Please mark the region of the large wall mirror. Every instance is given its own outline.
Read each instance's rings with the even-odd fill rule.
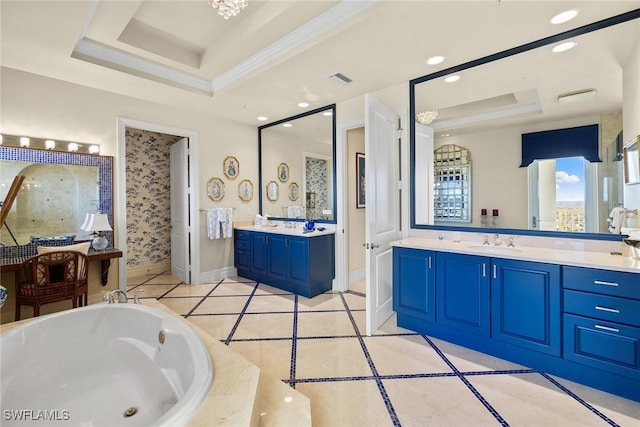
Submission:
[[[0,146],[0,202],[5,199],[15,177],[20,175],[25,177],[5,221],[0,232],[0,241],[5,246],[25,245],[32,242],[32,238],[77,240],[90,238],[89,234],[80,229],[85,219],[87,213],[105,213],[113,227],[113,157],[76,153],[69,153],[35,149]],[[107,232],[108,241],[113,242],[112,233]]]
[[[318,222],[336,223],[336,163],[335,149],[336,133],[335,104],[328,106],[259,127],[260,175],[260,210],[262,215],[266,215],[274,219],[298,221],[312,219]]]
[[[640,42],[640,8],[615,17],[415,79],[410,82],[410,116],[415,118],[421,112],[438,111],[422,124],[411,121],[410,142],[412,183],[411,228],[451,229],[473,231],[486,226],[502,233],[551,235],[610,240],[621,239],[610,233],[607,219],[614,208],[625,207],[622,147],[631,136],[623,136],[623,67]],[[465,147],[473,158],[471,219],[468,224],[434,220],[433,179],[433,151],[450,144]],[[543,158],[523,167],[522,135],[554,130],[583,128],[592,125],[598,127],[596,145],[600,158],[593,161],[585,160],[579,151],[573,157]],[[577,43],[574,48],[562,53],[553,53],[552,48],[563,41]],[[454,83],[446,83],[444,78],[456,74],[461,78]],[[637,92],[625,91],[625,96],[637,96]],[[495,221],[490,220],[494,211],[499,216]],[[482,217],[488,213],[489,221]]]

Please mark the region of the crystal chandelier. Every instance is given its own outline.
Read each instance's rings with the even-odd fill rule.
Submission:
[[[415,120],[420,124],[424,125],[428,125],[432,123],[437,117],[438,115],[438,111],[436,110],[429,110],[417,114]]]
[[[209,4],[215,9],[217,10],[218,14],[222,16],[224,19],[228,19],[233,16],[237,15],[241,10],[247,6],[249,0],[208,0]]]

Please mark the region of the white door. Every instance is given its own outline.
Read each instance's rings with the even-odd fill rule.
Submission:
[[[190,283],[190,270],[189,265],[190,257],[189,234],[189,181],[188,177],[189,173],[188,166],[188,138],[184,138],[174,143],[170,148],[170,183],[171,221],[171,274],[186,283]]]
[[[366,189],[365,193],[366,209],[366,228],[365,232],[366,244],[366,333],[371,336],[392,314],[392,248],[389,243],[400,238],[399,189],[399,140],[397,128],[398,115],[367,93],[365,97],[365,119]]]

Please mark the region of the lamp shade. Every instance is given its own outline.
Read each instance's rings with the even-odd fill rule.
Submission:
[[[111,231],[112,229],[109,223],[108,218],[106,214],[89,214],[89,217],[85,221],[82,228],[85,231],[90,232]]]

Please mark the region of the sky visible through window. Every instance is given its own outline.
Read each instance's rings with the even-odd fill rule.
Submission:
[[[585,161],[583,157],[573,157],[569,158],[560,158],[556,159],[556,200],[559,202],[582,202],[584,205],[585,195]]]

